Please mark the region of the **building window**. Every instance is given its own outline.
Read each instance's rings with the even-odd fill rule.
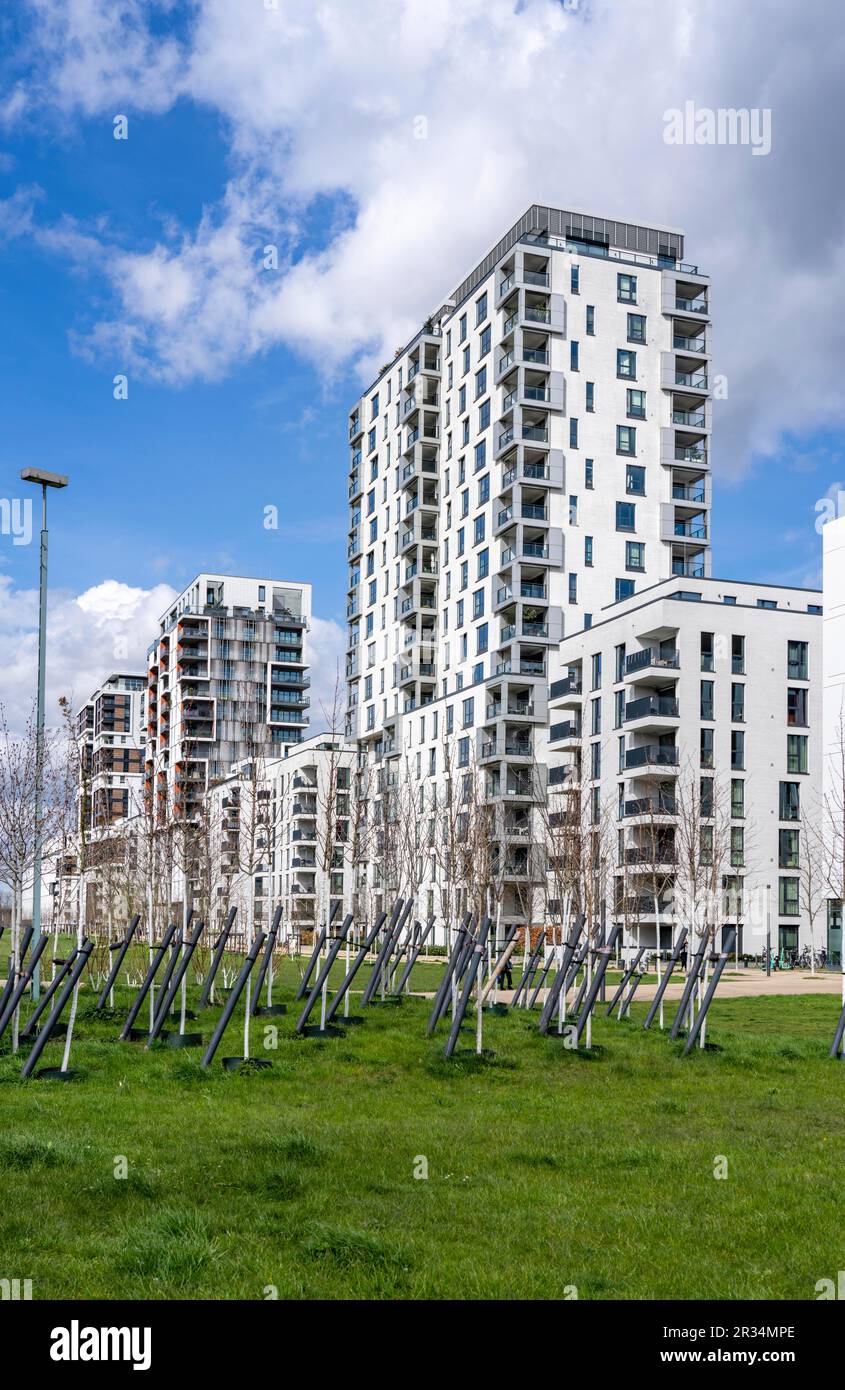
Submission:
[[[808,680],[808,643],[801,641],[788,641],[787,666],[788,679]]]
[[[619,602],[632,597],[635,591],[635,584],[634,580],[627,578],[617,578],[615,581],[615,601]]]
[[[636,379],[636,352],[631,350],[623,349],[617,349],[617,377],[625,379]]]
[[[593,459],[585,459],[585,490],[593,490],[594,486],[594,463]]]
[[[745,812],[745,799],[744,790],[745,784],[744,779],[734,778],[731,781],[731,817],[735,819],[740,819],[744,818]]]
[[[737,635],[732,636],[732,651],[731,664],[732,674],[739,675],[745,675],[745,636]]]
[[[779,829],[779,867],[786,869],[796,869],[800,868],[799,859],[799,831],[795,829]]]
[[[622,273],[617,274],[617,298],[619,302],[630,303],[637,303],[637,277],[633,275]]]
[[[712,769],[714,765],[714,746],[713,729],[709,728],[702,728],[700,731],[700,764],[702,768]]]
[[[578,421],[577,417],[570,418],[569,441],[570,447],[574,448],[578,448]]]
[[[577,604],[577,573],[570,573],[568,577],[568,600],[570,604]]]
[[[483,323],[487,316],[488,306],[488,296],[485,291],[476,302],[476,327]]]
[[[489,633],[489,628],[487,623],[482,623],[477,630],[477,654],[480,655],[486,653],[488,649]]]
[[[629,418],[646,419],[646,393],[642,390],[629,388],[626,392],[626,413]]]
[[[594,306],[587,305],[586,308],[586,333],[589,335],[594,335],[595,331],[595,310]]]
[[[700,813],[703,818],[712,817],[713,813],[714,797],[714,779],[711,777],[701,777],[699,783],[700,805]]]
[[[636,453],[636,428],[629,426],[616,426],[616,452],[621,455],[628,456],[634,456]]]
[[[745,716],[745,685],[742,683],[733,683],[731,687],[731,718],[732,722],[744,722]]]
[[[593,567],[593,536],[585,536],[584,543],[584,563],[586,567]]]
[[[712,672],[714,669],[714,635],[710,632],[702,632],[700,638],[700,646],[701,656],[700,667],[702,671]]]
[[[645,487],[646,471],[644,466],[632,464],[626,465],[626,492],[633,495],[645,496]]]
[[[575,371],[579,371],[579,344],[577,340],[572,340],[570,344],[570,370]]]
[[[576,294],[580,293],[580,267],[573,265],[570,272],[570,285],[571,293]]]
[[[639,542],[627,541],[625,546],[626,564],[626,569],[630,570],[641,571],[645,571],[645,543]]]
[[[633,531],[636,529],[635,524],[635,503],[618,501],[616,503],[616,529],[619,531]]]
[[[788,687],[787,694],[787,722],[789,726],[807,727],[808,723],[807,712],[807,702],[808,691],[802,687]]]
[[[779,785],[779,820],[784,821],[796,821],[800,819],[800,783],[782,781]]]
[[[799,895],[799,879],[780,877],[779,882],[779,916],[800,916]]]
[[[470,698],[463,701],[462,708],[462,719],[463,727],[471,727],[474,722],[474,698]]]
[[[601,653],[595,653],[591,659],[592,685],[593,690],[601,688],[602,674],[602,660]]]
[[[645,316],[636,314],[628,313],[627,318],[627,342],[642,344],[646,343],[646,320]]]
[[[702,680],[700,683],[700,719],[711,722],[714,718],[714,682],[711,680]]]
[[[592,382],[586,382],[585,407],[588,413],[594,412],[595,406],[595,384]]]
[[[593,737],[598,736],[602,733],[601,720],[601,696],[591,699],[591,733]]]
[[[745,745],[744,741],[745,737],[744,731],[740,730],[731,730],[731,766],[732,770],[745,770]]]
[[[791,774],[806,774],[808,770],[808,735],[787,734],[787,771]]]
[[[744,865],[744,827],[731,827],[730,834],[730,861],[732,867],[740,867]]]

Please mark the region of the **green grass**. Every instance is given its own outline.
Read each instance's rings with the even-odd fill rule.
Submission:
[[[368,1011],[366,1023],[333,1042],[293,1037],[294,1008],[264,1037],[265,1020],[253,1024],[254,1051],[272,1060],[272,1069],[243,1076],[199,1068],[199,1054],[116,1043],[120,1022],[83,1017],[94,996],[85,990],[72,1062],[82,1075],[76,1084],[20,1081],[20,1058],[0,1055],[0,1274],[33,1279],[33,1297],[261,1299],[273,1288],[280,1298],[557,1298],[574,1284],[580,1298],[813,1298],[815,1281],[845,1267],[840,1190],[845,1148],[845,1067],[826,1058],[839,1007],[837,997],[751,998],[715,1002],[707,1036],[721,1048],[685,1058],[665,1035],[640,1029],[646,1005],[634,1004],[632,1022],[596,1021],[590,1057],[538,1036],[534,1019],[521,1012],[485,1020],[485,1045],[493,1056],[443,1059],[444,1034],[425,1039],[426,1002],[407,999],[399,1008]],[[242,1018],[238,1014],[217,1057],[240,1053]],[[285,963],[278,995],[291,1005],[296,968]],[[414,974],[418,987],[431,987],[441,968],[425,965]],[[728,1158],[728,1179],[713,1179],[719,1155]],[[59,1042],[45,1051],[44,1065],[59,1065]],[[191,1026],[209,1035],[217,1010]],[[428,1160],[428,1180],[414,1179],[420,1155]],[[126,1179],[114,1177],[121,1155],[129,1162]],[[118,1013],[124,1016],[129,992],[119,992]]]

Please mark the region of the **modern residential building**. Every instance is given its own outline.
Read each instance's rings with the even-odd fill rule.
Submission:
[[[437,818],[446,739],[458,745],[458,760],[479,766],[484,796],[502,809],[500,871],[505,877],[503,920],[524,918],[531,808],[542,793],[549,665],[563,635],[583,628],[611,601],[628,597],[670,575],[703,576],[709,572],[710,307],[708,278],[685,260],[683,233],[534,205],[500,239],[384,369],[350,411],[348,650],[346,735],[360,746],[372,817],[383,819],[383,802],[403,757],[422,783],[420,813]],[[427,855],[420,890],[431,898],[434,856]]]
[[[326,917],[335,903],[343,914],[352,909],[354,880],[352,855],[354,820],[351,802],[355,749],[338,737],[320,733],[256,768],[246,763],[213,788],[209,820],[215,880],[211,888],[218,920],[231,904],[237,904],[240,928],[251,919],[257,927],[267,927],[277,906],[282,905],[282,937],[298,941]]]
[[[608,918],[623,925],[628,943],[655,946],[659,919],[662,945],[669,946],[675,926],[690,918],[690,898],[711,891],[716,919],[739,930],[739,949],[754,955],[764,950],[768,891],[773,945],[789,951],[810,942],[811,926],[816,949],[825,944],[826,893],[818,836],[822,751],[822,608],[818,591],[710,578],[698,581],[669,579],[603,610],[591,627],[566,637],[559,650],[565,675],[550,687],[549,791],[560,824],[577,824],[603,841],[602,855],[614,865],[606,896]]]
[[[108,677],[76,713],[76,731],[80,765],[79,800],[80,820],[88,835],[106,832],[116,824],[140,812],[143,800],[145,732],[145,701],[146,679],[143,673],[122,674],[114,673]]]
[[[274,758],[303,739],[308,723],[309,685],[307,642],[311,604],[311,584],[203,573],[199,575],[168,608],[159,621],[159,632],[148,653],[145,792],[154,799],[157,817],[190,816],[198,810],[204,791],[245,760]]]

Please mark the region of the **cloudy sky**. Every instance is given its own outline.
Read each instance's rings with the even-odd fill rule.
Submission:
[[[815,501],[845,485],[842,389],[845,224],[839,147],[844,105],[845,21],[826,0],[384,0],[13,0],[0,17],[0,219],[3,429],[0,435],[0,500],[20,498],[19,468],[33,463],[69,473],[73,484],[51,509],[51,703],[63,691],[82,699],[110,667],[141,662],[154,620],[170,593],[203,568],[313,580],[318,693],[332,682],[343,644],[346,408],[380,365],[533,201],[685,229],[687,258],[713,276],[715,371],[727,380],[727,399],[715,402],[715,573],[794,584],[819,580]],[[37,546],[0,533],[0,696],[18,716],[33,684]],[[666,113],[686,106],[770,111],[772,149],[666,143]],[[263,527],[266,506],[278,507],[278,529]],[[114,377],[127,378],[128,397],[115,400]]]

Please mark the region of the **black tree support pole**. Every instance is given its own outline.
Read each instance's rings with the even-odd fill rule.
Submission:
[[[409,979],[414,966],[426,941],[433,931],[435,918],[431,916],[428,921],[408,959],[398,984],[394,990],[395,995],[401,995],[405,985]]]
[[[679,959],[688,935],[688,927],[683,927],[677,939],[671,956],[660,982],[643,1025],[644,1029],[649,1029],[656,1015],[668,985],[673,971]]]
[[[361,946],[344,979],[329,1004],[326,1014],[326,1025],[330,1023],[349,988],[358,970],[364,962],[367,954],[382,928],[387,918],[386,912],[382,912],[368,935]]]
[[[159,999],[166,996],[178,964],[183,946],[187,944],[184,934],[184,929],[179,926],[173,945],[170,957],[160,986]],[[154,1011],[153,1018],[157,1017],[157,1012]]]
[[[192,957],[198,945],[206,924],[200,920],[185,949],[165,995],[160,1001],[158,1009],[154,1015],[153,1023],[146,1046],[147,1048],[158,1037],[172,1007],[183,979],[188,969]]]
[[[118,977],[119,972],[140,921],[140,914],[135,914],[129,924],[122,942],[119,946],[107,980],[95,1006],[95,1010],[99,1011],[105,1008],[111,991]]]
[[[643,979],[647,973],[647,967],[640,967],[632,980],[626,997],[620,1007],[618,1018],[620,1019],[626,1017],[629,1013],[631,1004],[638,988]]]
[[[578,1015],[590,983],[587,965],[587,956],[592,949],[589,934],[583,949],[573,966],[571,974],[573,985],[579,968],[584,967],[584,974],[577,994],[574,1001],[572,1011],[573,1015]],[[569,988],[567,984],[567,993]]]
[[[555,957],[555,945],[552,941],[549,959],[544,965],[537,982],[531,994],[528,1004],[528,1009],[533,1009],[542,988],[554,963]]]
[[[90,956],[93,946],[92,941],[85,941],[79,950],[72,969],[65,981],[46,1023],[39,1033],[21,1072],[22,1078],[28,1078],[32,1073],[42,1053],[69,998],[80,978]]]
[[[379,983],[383,966],[392,947],[395,932],[401,928],[410,912],[412,904],[408,903],[403,906],[403,898],[398,898],[394,906],[393,912],[384,933],[383,939],[366,985],[363,992],[361,1002],[362,1006],[368,1005]]]
[[[200,997],[199,1008],[204,1008],[209,1004],[211,992],[235,919],[237,907],[233,906],[229,910],[224,926],[213,950],[211,966]]]
[[[622,979],[606,1009],[606,1016],[610,1017],[617,1003],[622,997],[626,988],[645,952],[646,947],[642,947],[636,953],[630,965],[624,973]]]
[[[523,989],[527,993],[531,986],[531,982],[539,957],[544,945],[546,933],[544,929],[540,934],[536,946],[530,954],[529,959],[512,999],[512,1006],[518,1005]]]
[[[732,953],[736,934],[735,929],[729,928],[726,932],[723,942],[721,951],[715,961],[714,971],[709,982],[700,1008],[688,1035],[684,1049],[684,1055],[688,1054],[695,1044],[698,1038],[707,1013],[717,989],[721,976]]]
[[[405,906],[398,923],[389,942],[387,953],[381,967],[379,978],[379,988],[382,984],[388,989],[393,959],[403,935],[414,903],[410,899]],[[408,930],[413,931],[412,926]]]
[[[491,925],[490,916],[485,916],[482,921],[478,936],[473,947],[472,957],[466,972],[463,988],[453,1020],[445,1049],[445,1054],[448,1059],[453,1055],[460,1033],[460,1029],[468,1006],[475,981],[482,962],[487,939]]]
[[[0,1010],[5,1010],[6,1005],[15,987],[15,963],[10,949],[7,971],[7,979],[0,1000]],[[24,929],[20,939],[18,964],[23,967],[23,962],[33,934],[33,929],[31,925]]]
[[[20,1037],[29,1037],[34,1033],[36,1024],[47,1008],[51,1000],[72,968],[79,950],[75,946],[69,957],[63,962],[52,981],[42,995],[34,1011],[21,1031]]]
[[[697,979],[702,970],[709,942],[709,933],[705,931],[699,948],[695,956],[690,970],[677,1012],[669,1032],[670,1039],[676,1040],[678,1036],[690,1002]]]
[[[455,968],[462,950],[463,940],[468,931],[471,918],[471,914],[466,914],[464,921],[457,929],[444,974],[438,987],[431,1012],[428,1020],[426,1032],[427,1036],[431,1035],[439,1019],[441,1004],[447,994]]]
[[[549,1028],[578,945],[586,918],[580,913],[574,923],[563,951],[561,966],[551,987],[539,1019],[538,1029],[541,1034],[546,1034]]]
[[[265,950],[255,982],[254,998],[251,1007],[251,1014],[255,1016],[260,1003],[260,995],[275,948],[282,914],[282,905],[278,905],[275,910]]]
[[[160,966],[177,930],[177,924],[169,924],[161,943],[157,949],[136,997],[131,1006],[119,1040],[126,1041],[148,994]]]
[[[368,954],[383,928],[387,918],[387,913],[383,910],[378,916],[370,931],[362,942],[355,959],[350,966],[343,980],[328,1006],[326,1018],[327,1023],[331,1021],[349,989],[358,971],[364,963]]]
[[[421,923],[416,919],[409,927],[404,940],[399,946],[394,958],[388,965],[388,989],[391,994],[399,993],[391,987],[391,983],[406,953],[413,950],[414,945],[421,931]]]
[[[616,940],[622,929],[617,925],[612,929],[608,943],[595,950],[594,955],[597,959],[597,967],[581,1012],[576,1025],[576,1043],[580,1042],[581,1035],[585,1027],[588,1018],[594,1006],[603,982],[608,965],[614,953]]]
[[[245,958],[235,982],[229,994],[220,1018],[216,1026],[201,1063],[205,1070],[211,1063],[243,989],[260,953],[266,938],[265,932],[259,932],[249,952]]]
[[[303,997],[309,987],[310,978],[326,939],[330,927],[340,908],[340,903],[336,900],[331,906],[328,921],[320,930],[305,972],[294,997],[297,1001]]]
[[[37,965],[49,939],[46,935],[41,935],[36,943],[31,953],[27,967],[22,971],[19,979],[0,1017],[0,1037],[1,1037],[12,1018],[31,980]]]
[[[464,937],[459,947],[454,967],[445,983],[434,1020],[435,1027],[448,1013],[461,987],[463,978],[472,955],[476,938],[475,921],[474,915],[470,915]]]
[[[295,1026],[295,1033],[301,1033],[305,1026],[309,1016],[343,944],[353,921],[352,914],[348,914],[342,923],[339,934],[332,942],[303,1009]]]

